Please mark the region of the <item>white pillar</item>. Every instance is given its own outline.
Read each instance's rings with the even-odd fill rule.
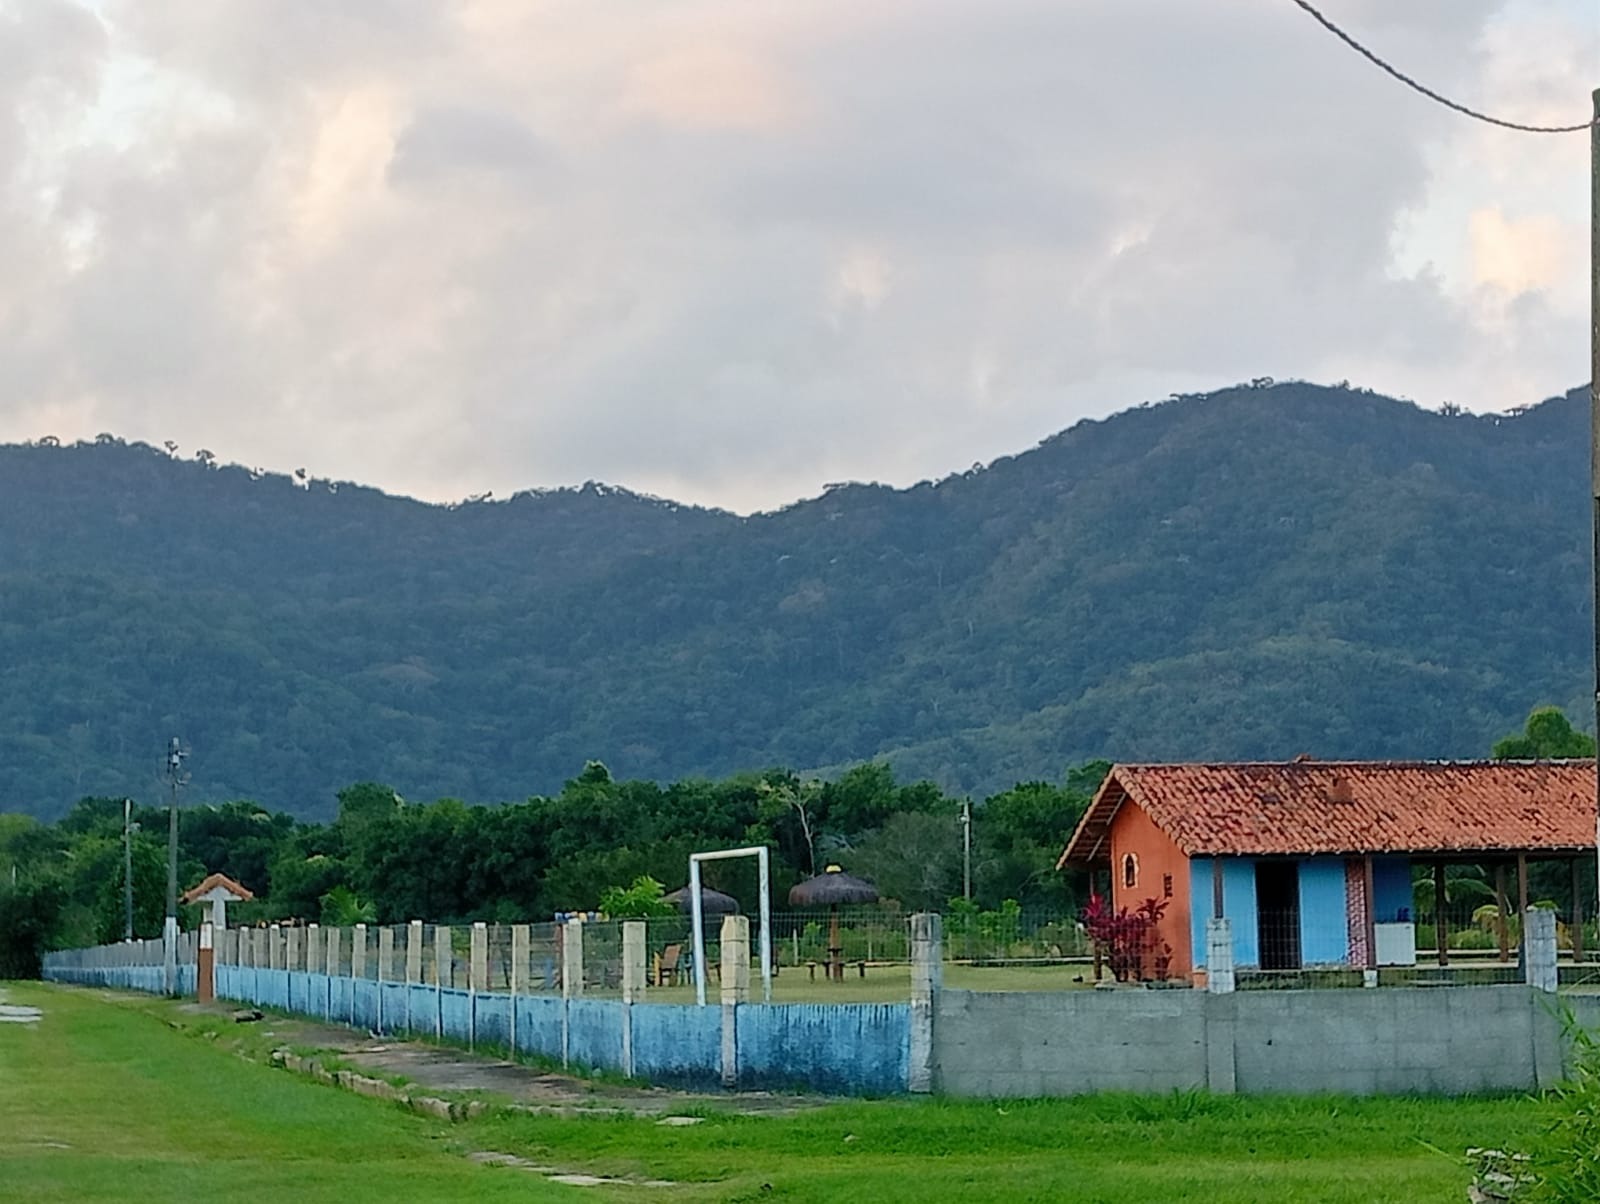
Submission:
[[[723,918],[721,929],[721,997],[724,1004],[748,1003],[749,999],[750,961],[749,917],[742,915],[728,915]]]
[[[218,932],[226,930],[226,898],[219,894],[212,900],[211,917],[211,922],[214,929]]]
[[[477,922],[472,926],[470,945],[470,964],[469,969],[471,989],[476,992],[488,991],[488,941],[487,926],[485,922]]]
[[[309,923],[306,930],[305,968],[308,974],[323,974],[325,967],[324,960],[323,933],[318,923]]]
[[[285,931],[285,941],[284,968],[291,971],[300,970],[304,965],[301,948],[302,930],[294,926],[289,926]]]
[[[327,930],[325,954],[326,958],[326,973],[331,978],[338,975],[341,962],[341,929],[334,927]]]
[[[442,925],[435,927],[434,933],[435,943],[435,983],[440,988],[453,988],[453,950],[451,928]]]
[[[647,984],[646,961],[647,926],[643,920],[633,920],[622,923],[622,983],[623,999],[626,1004],[644,999]]]
[[[176,995],[177,979],[176,975],[178,930],[176,918],[168,915],[164,922],[162,943],[164,992],[169,995]]]
[[[406,947],[406,982],[413,985],[422,983],[424,926],[421,920],[413,920],[408,925]]]
[[[1538,990],[1554,994],[1558,991],[1556,913],[1547,908],[1529,907],[1523,914],[1523,932],[1524,964],[1527,983]]]
[[[1230,919],[1226,917],[1212,917],[1207,920],[1206,932],[1207,936],[1207,992],[1213,994],[1224,994],[1234,992],[1236,984],[1234,968],[1234,946]]]
[[[351,977],[357,979],[366,977],[367,947],[367,924],[359,923],[354,926],[352,937],[351,968]]]
[[[378,942],[377,979],[384,982],[395,982],[394,967],[394,931],[389,925],[379,928]]]
[[[509,981],[511,994],[524,994],[527,989],[527,971],[529,963],[530,943],[530,926],[525,923],[511,926],[511,937],[512,951]]]
[[[583,972],[583,918],[574,916],[566,921],[563,928],[562,973],[562,983],[563,997],[568,999],[582,996],[584,991]]]
[[[914,1093],[928,1093],[933,1091],[936,1067],[934,1033],[939,992],[942,988],[942,917],[935,913],[919,913],[911,916],[911,959],[910,1054],[907,1088]]]
[[[284,968],[283,960],[284,956],[282,933],[281,925],[273,924],[267,928],[268,946],[268,969],[279,970]]]

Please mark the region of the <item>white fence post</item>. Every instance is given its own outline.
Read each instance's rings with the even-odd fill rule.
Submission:
[[[1228,917],[1212,917],[1207,920],[1206,931],[1207,936],[1206,989],[1209,994],[1226,994],[1235,992],[1236,982],[1233,954],[1234,950],[1231,921]]]
[[[1523,935],[1525,974],[1528,985],[1547,993],[1556,993],[1558,989],[1556,913],[1548,908],[1528,907],[1523,916]]]
[[[910,1013],[910,1054],[907,1088],[914,1093],[930,1093],[933,1089],[936,1069],[934,1038],[939,993],[942,987],[942,917],[935,913],[917,913],[910,918],[912,991]]]

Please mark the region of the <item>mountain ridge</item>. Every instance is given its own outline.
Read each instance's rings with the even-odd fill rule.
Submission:
[[[177,731],[195,746],[193,798],[249,797],[305,815],[326,814],[340,785],[379,777],[413,797],[515,798],[552,789],[593,756],[621,775],[665,778],[782,765],[824,769],[878,756],[951,789],[989,791],[1098,755],[1144,759],[1480,754],[1535,703],[1582,701],[1589,646],[1587,410],[1577,390],[1509,415],[1441,414],[1362,391],[1288,382],[1188,396],[1078,423],[1022,453],[905,489],[846,481],[777,510],[742,516],[595,483],[450,506],[193,460],[110,439],[70,446],[0,445],[0,720],[0,806],[54,815],[81,793],[151,795],[161,747]]]

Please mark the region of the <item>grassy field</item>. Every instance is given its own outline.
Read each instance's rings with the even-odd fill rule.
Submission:
[[[784,969],[773,981],[773,1002],[909,1002],[911,985],[909,964],[870,965],[863,977],[852,965],[841,982],[827,981],[820,967],[814,980],[804,967]],[[947,962],[944,968],[944,985],[954,989],[982,991],[1055,991],[1093,987],[1091,966],[1084,964],[1051,964],[1032,966],[974,966]],[[695,1001],[693,983],[649,988],[646,1001],[684,1003]],[[751,970],[752,997],[759,999],[761,988],[758,970]],[[708,997],[715,997],[720,987],[714,977],[707,983]],[[617,991],[594,993],[618,995]]]
[[[1238,1099],[1189,1094],[1150,1099],[1122,1096],[1035,1102],[912,1100],[839,1103],[777,1115],[749,1115],[701,1104],[697,1126],[664,1128],[651,1119],[495,1114],[450,1127],[235,1057],[217,1040],[170,1027],[171,1003],[36,986],[11,986],[11,1001],[45,1009],[39,1025],[0,1025],[0,1198],[23,1200],[413,1200],[570,1198],[648,1200],[1008,1200],[1276,1202],[1462,1201],[1468,1174],[1459,1156],[1470,1145],[1526,1145],[1542,1125],[1542,1105],[1523,1099],[1463,1100]],[[470,1151],[500,1151],[561,1169],[673,1181],[677,1186],[568,1188],[520,1170],[471,1165]]]

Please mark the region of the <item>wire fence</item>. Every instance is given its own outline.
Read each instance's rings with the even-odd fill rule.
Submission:
[[[1521,917],[1504,894],[1485,902],[1478,888],[1446,904],[1440,924],[1431,910],[1431,883],[1381,892],[1371,921],[1360,905],[1304,907],[1300,893],[1275,895],[1269,879],[1259,879],[1255,912],[1233,919],[1235,973],[1241,989],[1368,986],[1409,985],[1512,983],[1524,981]],[[217,964],[306,972],[334,977],[525,995],[622,994],[625,921],[589,913],[575,927],[560,919],[529,924],[261,925],[216,933]],[[876,906],[776,913],[769,917],[774,999],[899,999],[909,993],[911,948],[908,915]],[[958,910],[943,917],[945,982],[952,987],[991,991],[1075,989],[1117,977],[1115,950],[1095,944],[1075,916],[1004,908],[988,912]],[[665,1002],[693,999],[698,976],[717,990],[722,978],[722,916],[703,918],[704,975],[696,976],[693,922],[687,915],[668,915],[643,922],[643,999]],[[1180,934],[1169,919],[1161,920],[1135,977],[1146,981],[1195,982],[1205,963],[1204,916]],[[1569,897],[1554,901],[1562,981],[1573,983],[1600,977],[1600,934],[1594,920],[1571,923]],[[162,965],[162,943],[154,939],[51,954],[52,966],[69,969]],[[176,956],[181,967],[196,965],[199,933],[180,933]],[[759,973],[760,920],[748,917],[752,979]]]

